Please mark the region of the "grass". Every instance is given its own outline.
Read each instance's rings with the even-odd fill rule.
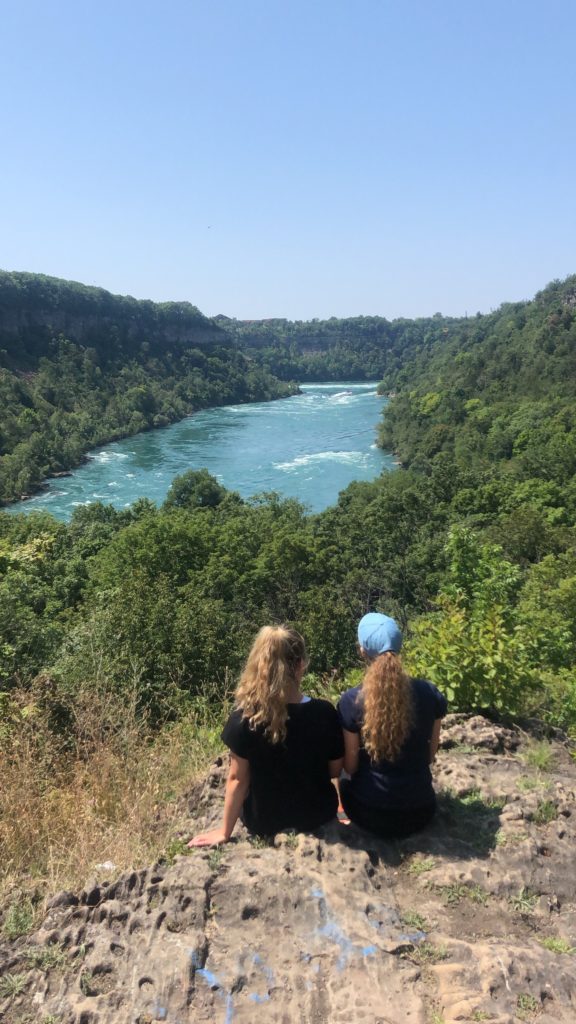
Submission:
[[[84,996],[89,997],[96,994],[95,981],[93,973],[88,970],[84,970],[80,977],[79,981],[80,989]]]
[[[546,772],[551,770],[554,764],[554,754],[552,746],[547,740],[530,743],[523,756],[524,761],[528,766],[541,772]]]
[[[254,848],[259,850],[268,848],[273,847],[274,843],[272,839],[268,837],[255,835],[252,835],[248,837],[251,846]]]
[[[441,793],[438,800],[439,810],[446,823],[447,832],[480,854],[487,853],[496,846],[496,834],[499,829],[499,813],[506,800],[484,799],[479,790],[475,789],[462,796],[457,796],[451,790],[446,790]]]
[[[37,968],[45,972],[56,969],[63,968],[67,960],[66,954],[62,946],[58,944],[53,944],[48,946],[28,948],[24,954],[31,967]]]
[[[516,845],[526,839],[526,834],[519,832],[506,832],[502,829],[499,829],[495,837],[496,846],[503,847]]]
[[[438,1010],[433,1010],[431,1014],[430,1020],[430,1024],[446,1024],[445,1019],[441,1012],[437,1011]]]
[[[436,861],[430,857],[428,858],[416,858],[412,860],[408,867],[408,872],[417,877],[432,870],[436,865]]]
[[[152,736],[128,700],[91,694],[83,720],[79,709],[74,742],[66,742],[51,730],[49,714],[41,710],[18,723],[18,728],[3,735],[0,751],[0,847],[3,853],[0,869],[0,900],[33,877],[37,887],[53,891],[80,887],[98,864],[112,858],[119,871],[152,863],[168,850],[171,856],[185,851],[174,845],[174,834],[189,815],[183,798],[194,781],[222,749],[214,714],[201,706],[178,723],[168,725]],[[29,904],[7,912],[3,931],[10,939],[28,931],[34,915]]]
[[[433,965],[448,959],[450,955],[446,947],[433,944],[428,942],[424,942],[410,948],[404,956],[411,961],[421,966]]]
[[[530,1021],[541,1010],[541,1003],[531,995],[527,993],[520,993],[517,998],[517,1002],[516,1006],[518,1018],[523,1021]]]
[[[552,952],[560,954],[572,954],[576,952],[576,947],[571,946],[569,942],[563,939],[552,937],[546,937],[538,939],[543,947]]]
[[[523,887],[517,895],[510,896],[508,901],[513,910],[522,913],[532,913],[539,898],[539,894],[532,892],[528,887]]]
[[[5,916],[2,929],[4,934],[8,939],[12,940],[26,934],[31,931],[35,920],[35,907],[30,897],[22,892],[9,906]]]
[[[545,825],[556,819],[558,815],[557,807],[553,801],[547,799],[539,801],[538,805],[532,816],[532,821],[538,825]]]
[[[208,857],[208,864],[211,871],[217,872],[223,859],[225,851],[222,846],[217,846],[210,850]]]
[[[187,841],[180,838],[173,838],[168,843],[165,850],[162,855],[161,859],[169,865],[173,865],[177,856],[190,856],[192,851],[187,845]]]
[[[544,780],[535,776],[521,776],[516,783],[518,789],[522,792],[530,792],[535,790],[544,788],[546,784]]]
[[[13,998],[23,992],[27,985],[29,977],[25,974],[16,974],[6,973],[0,980],[0,999]]]
[[[480,885],[471,885],[463,883],[455,883],[450,885],[436,887],[436,889],[444,898],[448,904],[455,905],[460,903],[462,899],[468,899],[478,905],[486,905],[490,896]]]
[[[417,912],[413,911],[405,911],[402,915],[402,923],[409,928],[412,928],[418,931],[426,931],[428,928],[428,924],[425,918]]]

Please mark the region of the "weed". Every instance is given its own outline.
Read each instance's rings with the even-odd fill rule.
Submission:
[[[480,1010],[477,1010],[472,1013],[471,1018],[472,1021],[479,1022],[493,1019],[493,1016],[490,1014]]]
[[[545,772],[550,770],[553,766],[554,760],[553,748],[549,742],[544,740],[539,742],[532,743],[527,749],[524,755],[524,760],[527,765],[539,771]]]
[[[460,903],[462,899],[468,899],[477,904],[486,905],[489,895],[480,885],[470,885],[462,883],[455,883],[451,885],[438,886],[437,891],[442,894],[448,904],[454,905]]]
[[[525,1021],[529,1021],[541,1008],[540,1002],[531,995],[527,993],[520,993],[517,998],[517,1015],[520,1020]]]
[[[532,819],[536,825],[545,825],[556,819],[558,813],[557,808],[553,801],[549,800],[540,800],[532,817]]]
[[[85,970],[81,975],[79,981],[80,988],[83,995],[88,997],[95,994],[94,981],[94,977],[91,971]]]
[[[189,856],[192,852],[185,840],[178,838],[173,838],[168,843],[161,859],[170,865],[173,865],[177,856]]]
[[[20,994],[26,987],[28,980],[26,973],[16,974],[6,973],[0,980],[0,999],[8,998],[12,998]]]
[[[470,744],[464,743],[456,743],[450,750],[451,754],[452,753],[464,755],[469,755],[477,753],[477,748]]]
[[[53,944],[42,947],[34,947],[25,951],[25,956],[31,966],[39,969],[45,972],[55,969],[63,967],[67,959],[66,954],[62,946],[58,944]]]
[[[421,931],[426,931],[428,926],[426,919],[420,914],[414,911],[407,911],[402,914],[402,921],[405,926]]]
[[[35,912],[33,904],[30,898],[21,894],[20,897],[8,908],[3,925],[3,931],[7,938],[14,939],[19,937],[29,932],[33,928]]]
[[[273,841],[271,838],[264,836],[253,835],[249,837],[249,841],[252,847],[256,849],[264,849],[269,848],[273,845]]]
[[[290,831],[285,833],[285,844],[286,848],[291,849],[296,849],[298,845],[298,832]]]
[[[479,790],[475,789],[460,797],[448,790],[440,794],[438,802],[440,814],[447,820],[447,828],[457,839],[481,853],[486,853],[495,846],[495,835],[499,827],[499,812],[506,801],[497,799],[483,799]]]
[[[571,946],[566,940],[553,937],[547,937],[539,939],[542,946],[552,952],[562,954],[571,954],[576,952],[576,947]]]
[[[448,904],[458,904],[463,899],[466,894],[467,887],[463,884],[454,883],[450,885],[440,886],[435,887],[437,892],[442,895]]]
[[[513,909],[518,912],[525,913],[532,913],[538,900],[538,894],[533,892],[528,887],[523,887],[516,896],[510,896],[508,901]]]
[[[430,1020],[430,1024],[446,1024],[444,1016],[437,1010],[433,1010],[431,1016]]]
[[[543,780],[534,776],[522,776],[517,779],[516,786],[522,792],[530,792],[540,788],[543,788],[545,784]]]
[[[412,947],[405,954],[406,958],[421,966],[437,964],[449,958],[450,955],[445,946],[437,946],[431,943],[424,942]]]
[[[422,858],[414,859],[410,864],[408,868],[409,873],[418,877],[422,874],[431,871],[436,866],[436,862],[433,858],[430,857],[426,858]]]
[[[496,846],[501,846],[503,847],[516,845],[526,839],[526,834],[519,832],[506,832],[502,829],[499,829],[495,836]]]
[[[210,850],[208,857],[208,864],[211,871],[216,872],[218,871],[224,855],[224,849],[220,846],[216,846]]]
[[[476,884],[469,887],[469,891],[468,896],[471,901],[476,904],[485,905],[488,903],[489,895],[481,886]]]

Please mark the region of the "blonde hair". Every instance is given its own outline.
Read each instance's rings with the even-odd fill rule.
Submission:
[[[236,691],[236,706],[242,710],[243,718],[247,719],[252,730],[261,725],[265,726],[265,735],[274,744],[285,739],[288,714],[287,701],[296,680],[296,674],[299,664],[307,659],[304,638],[293,629],[283,626],[264,626],[258,633],[249,654]]]
[[[384,759],[392,762],[396,760],[411,729],[413,718],[413,703],[410,677],[403,671],[401,658],[390,650],[372,660],[365,674],[360,694],[363,710],[362,738],[364,746],[373,761]]]

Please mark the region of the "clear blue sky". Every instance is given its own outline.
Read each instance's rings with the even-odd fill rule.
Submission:
[[[0,39],[1,216],[0,268],[43,272],[143,298],[189,300],[209,315],[301,318],[379,314],[388,317],[472,313],[531,296],[552,279],[576,272],[576,4],[571,0],[189,0],[52,0],[3,0]]]

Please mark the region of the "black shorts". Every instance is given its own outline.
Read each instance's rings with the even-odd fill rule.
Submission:
[[[420,808],[392,809],[384,809],[370,806],[357,799],[353,793],[350,780],[342,779],[339,784],[343,807],[351,821],[360,827],[385,839],[402,838],[410,835],[424,828],[432,819],[436,810],[436,803]]]

